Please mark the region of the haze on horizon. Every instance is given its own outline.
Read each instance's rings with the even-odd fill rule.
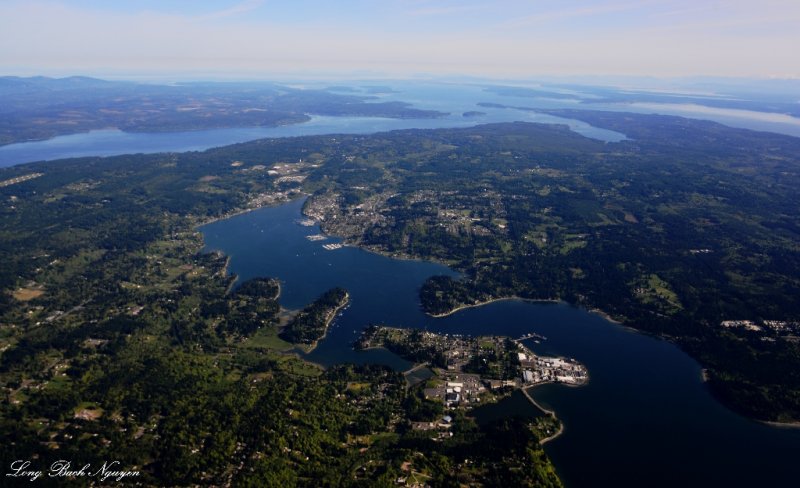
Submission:
[[[320,1],[227,0],[223,1],[151,0],[105,2],[98,0],[5,0],[0,3],[0,75],[11,75],[178,76],[250,78],[289,74],[297,75],[360,76],[465,75],[488,78],[577,75],[678,77],[707,76],[774,78],[800,78],[800,60],[795,51],[800,42],[800,3],[796,0],[728,1],[692,0],[498,0],[490,2],[471,0],[387,0],[379,3],[360,0]]]

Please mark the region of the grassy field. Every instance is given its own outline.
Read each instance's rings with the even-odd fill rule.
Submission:
[[[242,342],[240,347],[260,349],[266,349],[283,352],[291,350],[294,346],[290,343],[285,341],[278,336],[278,331],[273,327],[262,327],[251,337]]]

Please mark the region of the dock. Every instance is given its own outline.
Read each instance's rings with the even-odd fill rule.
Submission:
[[[534,339],[539,341],[543,341],[547,339],[545,336],[535,333],[531,333],[523,335],[518,338],[514,340],[514,342],[518,342],[530,339]]]

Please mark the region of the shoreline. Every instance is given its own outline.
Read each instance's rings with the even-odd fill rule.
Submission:
[[[192,224],[192,228],[196,231],[202,233],[201,227],[241,215],[269,206],[271,205],[264,205],[262,206],[235,210],[221,216],[208,218],[210,219],[200,219]],[[278,206],[282,204],[289,203],[292,200],[281,202],[274,206]]]
[[[600,308],[590,308],[575,304],[570,304],[560,299],[530,299],[513,295],[511,296],[499,297],[473,304],[463,304],[446,313],[440,314],[432,314],[424,312],[426,316],[434,318],[443,318],[465,309],[478,307],[505,300],[517,300],[535,303],[563,303],[580,308],[590,313],[596,314],[609,323],[619,326],[632,333],[644,334],[663,339],[679,347],[674,338],[653,334],[625,324]],[[205,244],[200,227],[266,207],[275,207],[289,203],[303,197],[308,198],[308,194],[300,192],[284,200],[272,202],[252,208],[241,208],[224,215],[205,220],[198,219],[189,226],[201,234],[201,242],[204,248]],[[366,247],[355,243],[348,243],[344,238],[324,231],[318,221],[319,230],[327,236],[339,237],[346,245],[353,246],[368,252],[392,259],[396,259],[431,262],[445,266],[458,274],[463,275],[463,272],[451,268],[448,263],[405,255],[404,252],[400,255]],[[760,420],[749,416],[744,417],[768,426],[778,428],[800,428],[800,421],[790,422],[780,422]],[[317,346],[319,341],[323,340],[327,334],[327,325],[325,334],[308,348],[301,348],[298,344],[297,349],[305,354],[312,352]],[[705,371],[701,371],[702,381],[707,382],[708,378]],[[728,409],[733,410],[731,406],[724,402],[718,402]],[[305,213],[301,208],[301,215],[307,217]]]
[[[565,429],[563,422],[559,420],[559,424],[558,430],[549,436],[539,441],[539,446],[543,446],[549,442],[554,440],[562,435]]]
[[[311,353],[318,345],[320,341],[324,340],[331,324],[336,317],[339,311],[346,307],[350,304],[350,296],[348,291],[343,302],[329,313],[329,317],[326,318],[325,326],[325,330],[322,336],[317,339],[307,346],[303,348],[305,354]]]
[[[326,232],[323,228],[321,222],[315,223],[323,235],[341,239],[344,245],[353,247],[381,256],[389,258],[409,261],[428,262],[444,266],[462,276],[463,272],[453,268],[448,263],[441,261],[416,257],[402,253],[398,254],[388,253],[384,251],[367,247],[356,243],[348,242],[346,238]],[[525,298],[514,295],[494,298],[473,304],[463,304],[448,312],[440,314],[432,314],[424,312],[427,316],[434,318],[444,318],[465,309],[474,308],[505,300],[516,300],[534,303],[569,303],[559,299],[537,299]],[[272,203],[256,207],[237,210],[229,214],[194,224],[195,231],[206,225],[267,207],[275,207],[289,203],[300,198],[310,198],[310,194],[300,192],[297,196],[284,201]],[[586,308],[575,305],[601,317],[614,324],[619,325],[634,332],[641,333],[638,329],[625,325],[612,317],[606,312],[598,308]],[[312,218],[305,213],[301,207],[301,217]]]
[[[276,207],[290,203],[302,197],[308,197],[311,195],[301,192],[288,197],[286,200],[275,201],[254,207],[247,207],[235,209],[230,212],[218,217],[213,217],[206,219],[199,219],[191,225],[193,229],[202,233],[198,228],[217,222],[225,220],[254,211],[270,207]]]
[[[391,253],[375,248],[368,247],[357,243],[348,243],[346,239],[335,235],[325,233],[328,235],[342,239],[347,245],[358,248],[367,252],[391,259],[402,261],[409,261],[416,262],[431,263],[444,266],[461,276],[464,276],[463,272],[458,270],[453,267],[455,262],[450,263],[433,258],[426,259],[403,253]]]
[[[557,418],[555,411],[544,407],[535,400],[530,394],[528,390],[544,384],[549,384],[553,382],[549,382],[547,383],[542,383],[534,385],[525,386],[520,388],[532,404],[544,413],[553,417]]]
[[[78,131],[73,131],[58,133],[48,137],[37,137],[21,140],[16,140],[4,143],[0,143],[0,148],[16,144],[37,143],[47,142],[62,137],[86,135],[95,132],[111,131],[126,134],[160,134],[185,133],[220,130],[239,129],[257,129],[287,127],[288,126],[305,124],[313,120],[313,117],[304,112],[305,120],[280,122],[261,125],[242,125],[236,124],[230,125],[224,124],[217,126],[202,128],[160,129],[153,128],[145,130],[124,130],[114,125],[94,128]],[[159,151],[155,152],[148,152],[143,154],[157,154],[161,152],[174,152],[181,153],[190,151]],[[108,156],[76,156],[80,157],[112,157],[125,155],[125,153]],[[41,160],[42,161],[54,161],[60,159],[70,159],[71,157]],[[37,160],[17,164],[11,166],[16,166],[22,164],[41,162]],[[252,141],[233,142],[225,145],[234,145]],[[269,136],[264,136],[253,140],[271,137]],[[200,151],[205,151],[214,147],[211,147]]]
[[[472,304],[464,304],[459,306],[448,312],[439,314],[431,314],[426,312],[425,314],[433,318],[443,318],[454,314],[459,311],[466,309],[479,307],[491,304],[496,302],[509,300],[510,301],[521,301],[535,303],[566,303],[559,299],[529,299],[513,295],[511,296],[499,297]]]
[[[783,429],[800,429],[800,421],[783,422],[773,421],[763,421],[759,420],[758,422],[767,425],[771,427]]]
[[[563,421],[560,420],[555,411],[544,407],[535,400],[530,394],[528,390],[547,383],[540,383],[542,384],[532,385],[520,388],[523,394],[533,406],[537,408],[546,415],[558,421],[559,426],[558,430],[551,435],[539,441],[539,445],[543,446],[543,445],[554,440],[563,434],[564,430],[564,426]]]
[[[604,311],[598,308],[593,308],[591,309],[587,309],[589,312],[598,315],[608,321],[612,323],[626,327],[621,321],[614,319],[611,315]],[[632,328],[631,328],[631,330],[637,330]]]

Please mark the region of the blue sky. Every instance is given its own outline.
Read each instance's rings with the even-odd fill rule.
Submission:
[[[507,78],[552,75],[594,75],[800,77],[800,27],[800,0],[528,0],[462,1],[420,0],[292,0],[229,0],[215,1],[169,0],[106,1],[90,0],[0,0],[0,74],[69,74],[166,76],[183,75],[238,77],[268,77],[278,75],[364,75],[411,76],[421,73]]]

